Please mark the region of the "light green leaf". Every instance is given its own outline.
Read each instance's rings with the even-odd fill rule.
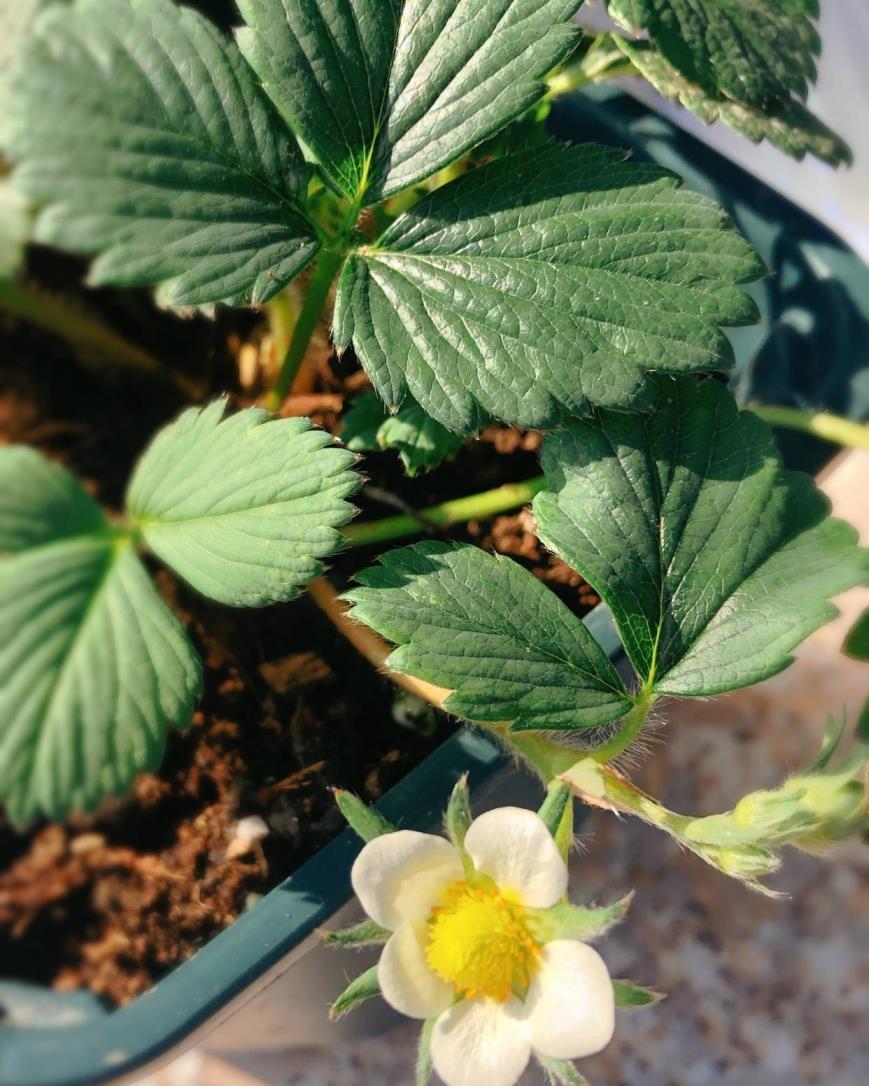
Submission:
[[[99,505],[83,490],[79,482],[65,469],[42,456],[34,449],[27,446],[0,447],[0,552],[14,553],[73,536],[105,534],[110,527]]]
[[[380,994],[380,987],[378,977],[378,966],[374,965],[354,980],[350,984],[332,1006],[330,1010],[330,1018],[335,1021],[353,1010],[361,1003],[368,999]]]
[[[344,193],[373,203],[422,180],[510,123],[544,94],[543,77],[569,54],[579,33],[570,22],[581,0],[238,0],[248,26],[239,32],[239,44],[267,91],[334,185]]]
[[[127,507],[147,545],[197,590],[214,599],[235,606],[257,606],[293,599],[323,569],[321,559],[339,549],[343,539],[338,529],[353,516],[353,508],[346,500],[360,486],[361,478],[351,470],[354,455],[333,445],[331,435],[313,428],[308,418],[272,419],[265,411],[251,408],[224,418],[225,402],[217,400],[204,409],[189,409],[156,436],[138,465],[128,488]]]
[[[567,808],[572,805],[573,800],[569,787],[564,781],[556,780],[548,784],[547,795],[538,811],[539,816],[548,828],[553,838],[557,837]]]
[[[684,77],[647,42],[635,42],[617,38],[618,46],[644,77],[666,98],[678,101],[708,124],[720,120],[756,143],[766,139],[779,149],[797,159],[812,154],[834,166],[851,163],[851,151],[841,138],[811,113],[802,102],[792,98],[768,102],[761,106],[739,103],[725,97],[710,94]]]
[[[367,393],[355,399],[344,421],[342,438],[349,450],[361,452],[388,449],[397,450],[408,475],[412,477],[422,471],[432,470],[449,457],[455,455],[462,446],[462,438],[454,434],[428,415],[409,396],[394,415],[387,414],[376,393]]]
[[[856,534],[850,526],[828,517],[828,504],[808,477],[784,470],[767,426],[749,412],[739,413],[728,390],[716,380],[656,379],[656,411],[647,418],[602,410],[594,420],[576,421],[544,442],[543,465],[550,486],[533,503],[541,539],[592,584],[611,608],[628,654],[641,677],[659,694],[694,696],[715,694],[762,680],[788,666],[794,646],[837,613],[827,599],[866,578],[866,555],[855,546]]]
[[[443,707],[470,720],[512,723],[515,729],[561,729],[586,728],[619,718],[632,704],[611,662],[583,624],[531,574],[509,559],[488,554],[472,546],[427,542],[387,553],[379,563],[358,575],[361,586],[346,595],[354,605],[353,616],[399,646],[388,659],[389,667],[453,690]]]
[[[573,1063],[567,1060],[545,1057],[538,1053],[536,1056],[545,1072],[550,1086],[591,1086],[588,1079],[580,1073]]]
[[[429,1018],[424,1023],[420,1033],[415,1071],[415,1086],[428,1086],[433,1072],[433,1066],[431,1052],[431,1043],[433,1031],[437,1018]]]
[[[617,21],[635,30],[647,30],[657,50],[683,75],[711,95],[725,95],[737,101],[761,107],[771,99],[787,99],[793,93],[804,98],[816,75],[815,58],[820,51],[820,40],[812,20],[818,16],[818,0],[645,0],[607,0],[608,9]]]
[[[648,405],[652,392],[645,370],[683,371],[728,368],[733,352],[720,326],[755,320],[755,305],[737,285],[761,275],[762,264],[749,245],[729,227],[723,211],[707,198],[680,188],[678,179],[655,166],[627,161],[618,150],[589,145],[570,147],[552,143],[488,164],[437,190],[396,221],[376,243],[359,249],[349,259],[339,283],[334,333],[339,350],[352,343],[381,398],[398,408],[408,391],[427,413],[455,433],[472,434],[491,416],[523,427],[551,427],[566,413],[583,413],[590,402],[635,409]]]
[[[639,1008],[654,1005],[662,1001],[667,996],[654,990],[637,985],[627,980],[615,979],[612,982],[617,1007]]]
[[[94,284],[159,285],[161,299],[169,305],[262,304],[293,279],[315,254],[319,245],[302,208],[309,173],[295,144],[235,47],[198,14],[164,0],[79,0],[75,5],[50,8],[41,16],[12,76],[0,141],[18,163],[15,185],[45,207],[36,223],[36,240],[83,254],[99,254],[90,271]]]
[[[0,562],[0,793],[12,822],[25,823],[40,814],[59,820],[72,811],[90,809],[105,795],[126,791],[136,773],[156,766],[163,752],[167,723],[186,728],[201,684],[199,661],[180,624],[157,594],[145,570],[126,540],[93,534],[47,543]]]

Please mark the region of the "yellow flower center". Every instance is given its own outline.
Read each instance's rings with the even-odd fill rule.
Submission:
[[[462,880],[453,884],[445,893],[443,904],[433,909],[430,919],[426,958],[433,971],[454,988],[457,993],[468,998],[484,996],[503,1002],[514,992],[524,994],[537,962],[539,947],[527,930],[525,909],[505,896],[496,888],[474,886]]]

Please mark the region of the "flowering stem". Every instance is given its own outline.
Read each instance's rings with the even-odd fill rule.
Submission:
[[[350,545],[354,547],[371,545],[428,532],[433,528],[466,522],[473,519],[490,517],[516,508],[531,501],[546,485],[545,476],[540,476],[524,482],[505,484],[493,489],[465,497],[451,500],[423,510],[372,521],[352,524],[342,530]]]
[[[265,405],[269,410],[277,411],[289,393],[326,306],[334,279],[346,254],[345,245],[337,244],[323,249],[317,261],[310,279],[305,300],[295,325],[289,347],[274,386],[265,399]]]
[[[751,405],[750,409],[762,419],[771,425],[805,432],[846,447],[865,449],[869,449],[869,425],[857,422],[826,412],[817,412],[784,406],[772,405]]]

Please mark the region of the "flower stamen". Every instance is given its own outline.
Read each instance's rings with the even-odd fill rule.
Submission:
[[[455,989],[456,993],[470,999],[483,996],[503,1003],[513,993],[525,993],[536,966],[540,948],[527,929],[525,908],[509,899],[495,887],[479,887],[460,879],[446,890],[442,904],[434,908],[429,919],[429,935],[425,956],[432,970]]]

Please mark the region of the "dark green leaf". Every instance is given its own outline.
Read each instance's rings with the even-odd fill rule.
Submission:
[[[137,772],[155,767],[162,754],[167,724],[188,725],[201,682],[199,662],[181,626],[157,594],[128,541],[84,535],[41,546],[0,562],[0,790],[11,820],[24,823],[41,813],[55,820],[94,806],[103,796],[127,790]]]
[[[239,44],[271,97],[339,191],[375,202],[427,177],[508,124],[541,97],[545,89],[542,78],[570,53],[579,32],[569,23],[581,0],[238,0],[248,27],[239,32]]]
[[[36,450],[26,446],[0,447],[0,552],[17,552],[78,535],[98,535],[108,533],[109,525],[100,507],[82,488],[79,482],[63,468],[42,456]]]
[[[631,702],[612,664],[581,622],[531,574],[509,559],[484,553],[473,546],[428,542],[387,553],[378,564],[358,576],[361,586],[346,596],[355,604],[353,615],[399,646],[388,659],[389,667],[454,690],[443,707],[472,721],[511,722],[515,728],[571,729],[589,727],[616,719],[630,709]]]
[[[396,828],[374,808],[367,805],[360,799],[348,791],[337,789],[335,793],[335,800],[338,807],[348,824],[360,838],[367,842],[386,833],[394,832]]]
[[[354,1009],[361,1003],[370,998],[380,994],[380,989],[378,977],[378,966],[374,965],[352,982],[330,1008],[330,1018],[334,1020],[339,1019]]]
[[[749,322],[757,316],[754,304],[737,285],[757,277],[763,268],[754,251],[729,227],[723,211],[707,198],[680,188],[678,179],[657,167],[628,161],[618,150],[588,145],[568,147],[553,143],[486,165],[439,189],[398,219],[375,244],[359,249],[348,261],[339,283],[334,334],[339,350],[352,342],[379,395],[394,408],[410,393],[426,412],[455,433],[474,433],[490,416],[525,427],[550,427],[566,413],[586,411],[589,401],[628,409],[648,406],[652,392],[644,371],[725,369],[732,364],[732,349],[719,326]]]
[[[768,102],[761,106],[739,103],[725,97],[709,94],[683,76],[647,42],[638,42],[616,39],[622,51],[649,82],[665,97],[678,101],[708,124],[720,120],[756,143],[765,139],[794,158],[801,159],[807,154],[812,154],[834,166],[850,163],[852,158],[849,148],[839,136],[814,116],[802,102],[792,98]]]
[[[350,450],[361,452],[390,448],[398,451],[407,473],[411,477],[422,471],[433,470],[446,458],[455,454],[462,446],[462,438],[454,434],[428,415],[409,396],[394,415],[387,414],[377,393],[367,393],[355,399],[344,421],[343,441]]]
[[[236,49],[199,15],[165,0],[82,0],[45,11],[14,70],[0,140],[19,164],[14,177],[19,188],[45,206],[35,226],[38,241],[98,257],[90,270],[93,284],[159,285],[162,301],[175,306],[199,306],[214,303],[261,304],[292,280],[317,252],[318,243],[302,210],[309,173],[293,140]]]
[[[361,478],[350,470],[354,455],[333,445],[330,434],[313,428],[308,418],[272,419],[267,412],[252,408],[224,418],[225,402],[216,401],[204,409],[189,409],[156,436],[137,467],[128,490],[127,507],[147,545],[202,594],[234,606],[256,606],[293,599],[323,569],[320,559],[338,550],[343,540],[338,528],[349,520],[354,510],[346,500],[360,486]]]
[[[815,58],[820,50],[820,40],[812,21],[818,14],[818,0],[633,0],[606,0],[610,14],[633,30],[647,30],[656,48],[671,65],[709,94],[730,96],[734,100],[761,107],[771,99],[788,99],[792,92],[804,98],[816,74]]]
[[[626,980],[614,979],[613,984],[616,1006],[620,1007],[639,1008],[653,1005],[662,1001],[667,996],[652,989],[645,988]]]
[[[863,661],[869,661],[869,609],[866,609],[849,632],[843,645],[842,650],[845,654],[855,659]]]
[[[541,539],[592,584],[610,606],[628,654],[642,678],[653,683],[656,693],[689,696],[714,694],[760,681],[790,664],[792,648],[836,613],[828,598],[866,578],[866,555],[856,547],[856,532],[846,524],[828,517],[828,504],[808,477],[784,470],[767,426],[749,412],[738,413],[730,393],[715,380],[658,379],[655,412],[647,418],[602,410],[596,419],[576,422],[544,443],[543,464],[550,486],[533,503]]]
[[[4,282],[12,279],[19,269],[23,256],[24,244],[29,234],[30,220],[27,203],[7,178],[0,178],[0,288]]]

